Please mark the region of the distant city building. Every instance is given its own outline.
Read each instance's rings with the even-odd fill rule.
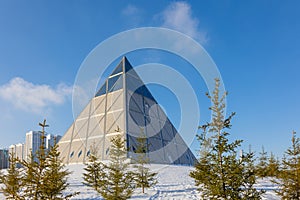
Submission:
[[[9,154],[12,154],[13,153],[15,158],[17,158],[21,160],[25,159],[24,158],[25,152],[24,153],[25,148],[25,144],[23,143],[20,143],[12,145],[9,147]]]
[[[55,136],[56,138],[56,143],[58,143],[62,137],[61,135],[57,135]]]
[[[14,153],[15,156],[15,145],[10,145],[9,148],[9,155],[13,153]]]
[[[25,148],[25,144],[23,143],[20,143],[16,144],[16,158],[20,158],[18,159],[23,160],[25,157],[25,153],[24,155],[25,151],[24,153]]]
[[[53,146],[55,143],[55,136],[50,134],[49,133],[46,137],[45,145],[46,149],[50,149],[52,145]]]
[[[35,160],[36,160],[35,156],[37,152],[42,144],[41,136],[41,132],[39,131],[30,131],[26,133],[25,144],[15,144],[10,146],[9,149],[9,153],[14,153],[15,157],[19,158],[21,160],[26,160],[28,161],[30,159],[30,155],[33,155]],[[60,140],[61,136],[57,135],[55,136],[51,134],[46,134],[44,144],[46,149],[49,150],[51,146],[52,146]]]
[[[39,149],[42,143],[41,140],[41,133],[38,131],[30,131],[26,133],[25,146],[25,158],[28,162],[30,158],[31,153],[34,156]]]
[[[25,155],[25,144],[23,143],[17,143],[19,144],[10,145],[9,150],[9,155],[13,154],[15,158],[17,158],[21,160],[23,160]],[[17,167],[21,167],[21,164],[19,163],[18,162]]]
[[[61,138],[61,137],[60,135],[56,135],[48,134],[46,137],[45,146],[46,144],[46,149],[50,150],[51,147],[58,143]]]
[[[9,159],[8,150],[6,149],[0,149],[0,169],[3,169],[8,168],[8,157]]]
[[[35,155],[39,149],[42,144],[42,140],[41,139],[42,133],[39,131],[30,131],[26,133],[26,138],[25,145],[26,147],[25,156],[26,154],[25,159],[27,160],[29,159],[31,154],[35,156]],[[53,146],[58,142],[61,137],[62,136],[57,135],[47,134],[46,136],[45,134],[45,139],[44,144],[46,149],[49,150],[50,150],[51,146]]]

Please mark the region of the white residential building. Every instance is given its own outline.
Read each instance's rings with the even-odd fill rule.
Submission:
[[[16,144],[16,158],[20,158],[18,159],[23,160],[25,158],[24,155],[25,157],[24,153],[25,147],[24,143],[20,143]]]
[[[41,133],[38,131],[30,131],[26,133],[25,146],[25,159],[28,161],[30,158],[31,153],[34,156],[39,149],[39,148],[41,144]]]
[[[25,151],[24,152],[25,148],[25,144],[23,143],[17,143],[19,144],[10,145],[9,150],[10,155],[12,153],[14,154],[15,158],[17,158],[21,160],[23,160],[24,159]]]

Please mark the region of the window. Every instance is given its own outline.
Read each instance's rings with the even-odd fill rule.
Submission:
[[[190,160],[190,158],[186,153],[186,159],[189,160]]]
[[[119,73],[123,71],[123,62],[121,62],[118,66],[113,72],[111,75],[114,75]]]
[[[90,150],[88,150],[86,155],[89,156],[90,154]]]
[[[133,69],[133,68],[130,63],[129,63],[127,59],[125,59],[125,71],[128,72],[129,70]],[[134,70],[130,71],[132,72]]]
[[[122,89],[123,85],[123,82],[122,75],[118,75],[108,79],[108,90],[109,92],[114,91],[121,89]]]
[[[107,156],[109,152],[109,148],[107,148],[106,150],[106,154]]]
[[[70,153],[70,157],[71,159],[74,155],[74,151],[72,151],[71,155]]]
[[[154,98],[146,86],[147,85],[143,85],[139,87],[134,91],[134,92],[142,95],[150,99],[154,100]]]
[[[81,156],[82,152],[82,150],[80,150],[80,152],[78,154],[78,158]]]
[[[95,96],[98,97],[96,96],[100,96],[106,93],[106,81],[103,85],[98,91]]]

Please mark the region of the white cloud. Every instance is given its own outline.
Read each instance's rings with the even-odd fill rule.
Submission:
[[[132,28],[135,27],[139,27],[143,20],[144,20],[142,16],[143,16],[143,11],[139,8],[131,4],[127,5],[121,12],[121,13],[125,23],[127,24],[127,26]]]
[[[206,32],[204,31],[199,30],[199,20],[196,18],[192,16],[192,11],[191,7],[188,3],[184,2],[172,2],[162,13],[163,24],[161,25],[164,27],[173,29],[184,33],[197,40],[202,44],[206,44],[208,40]]]
[[[129,16],[130,15],[134,15],[139,14],[139,9],[135,6],[130,4],[128,5],[122,10],[122,14],[125,15]]]
[[[39,114],[46,109],[47,109],[52,105],[60,105],[64,103],[66,99],[72,92],[72,87],[68,86],[64,84],[60,84],[53,88],[48,85],[40,85],[29,82],[19,77],[12,78],[7,84],[0,86],[0,98],[4,99],[10,103],[15,107],[26,111],[35,113]]]

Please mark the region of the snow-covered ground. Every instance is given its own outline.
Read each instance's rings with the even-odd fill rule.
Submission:
[[[158,184],[154,187],[150,189],[146,190],[145,194],[141,194],[141,189],[136,189],[131,199],[138,200],[146,199],[153,200],[155,199],[160,200],[170,199],[174,200],[193,199],[200,199],[200,194],[194,185],[193,179],[189,177],[189,172],[194,168],[185,166],[179,166],[163,165],[153,164],[149,167],[154,171],[158,171]],[[82,183],[82,176],[84,165],[80,164],[67,166],[72,173],[69,178],[69,182],[70,184],[69,188],[66,192],[79,192],[81,193],[72,199],[80,200],[98,200],[102,199],[93,189],[86,186]],[[272,184],[271,180],[267,178],[260,180],[256,186],[257,188],[266,190],[266,192],[263,199],[274,200],[279,200],[280,198],[275,194],[274,189],[276,189],[276,185]],[[3,195],[0,192],[0,199],[5,199]]]

